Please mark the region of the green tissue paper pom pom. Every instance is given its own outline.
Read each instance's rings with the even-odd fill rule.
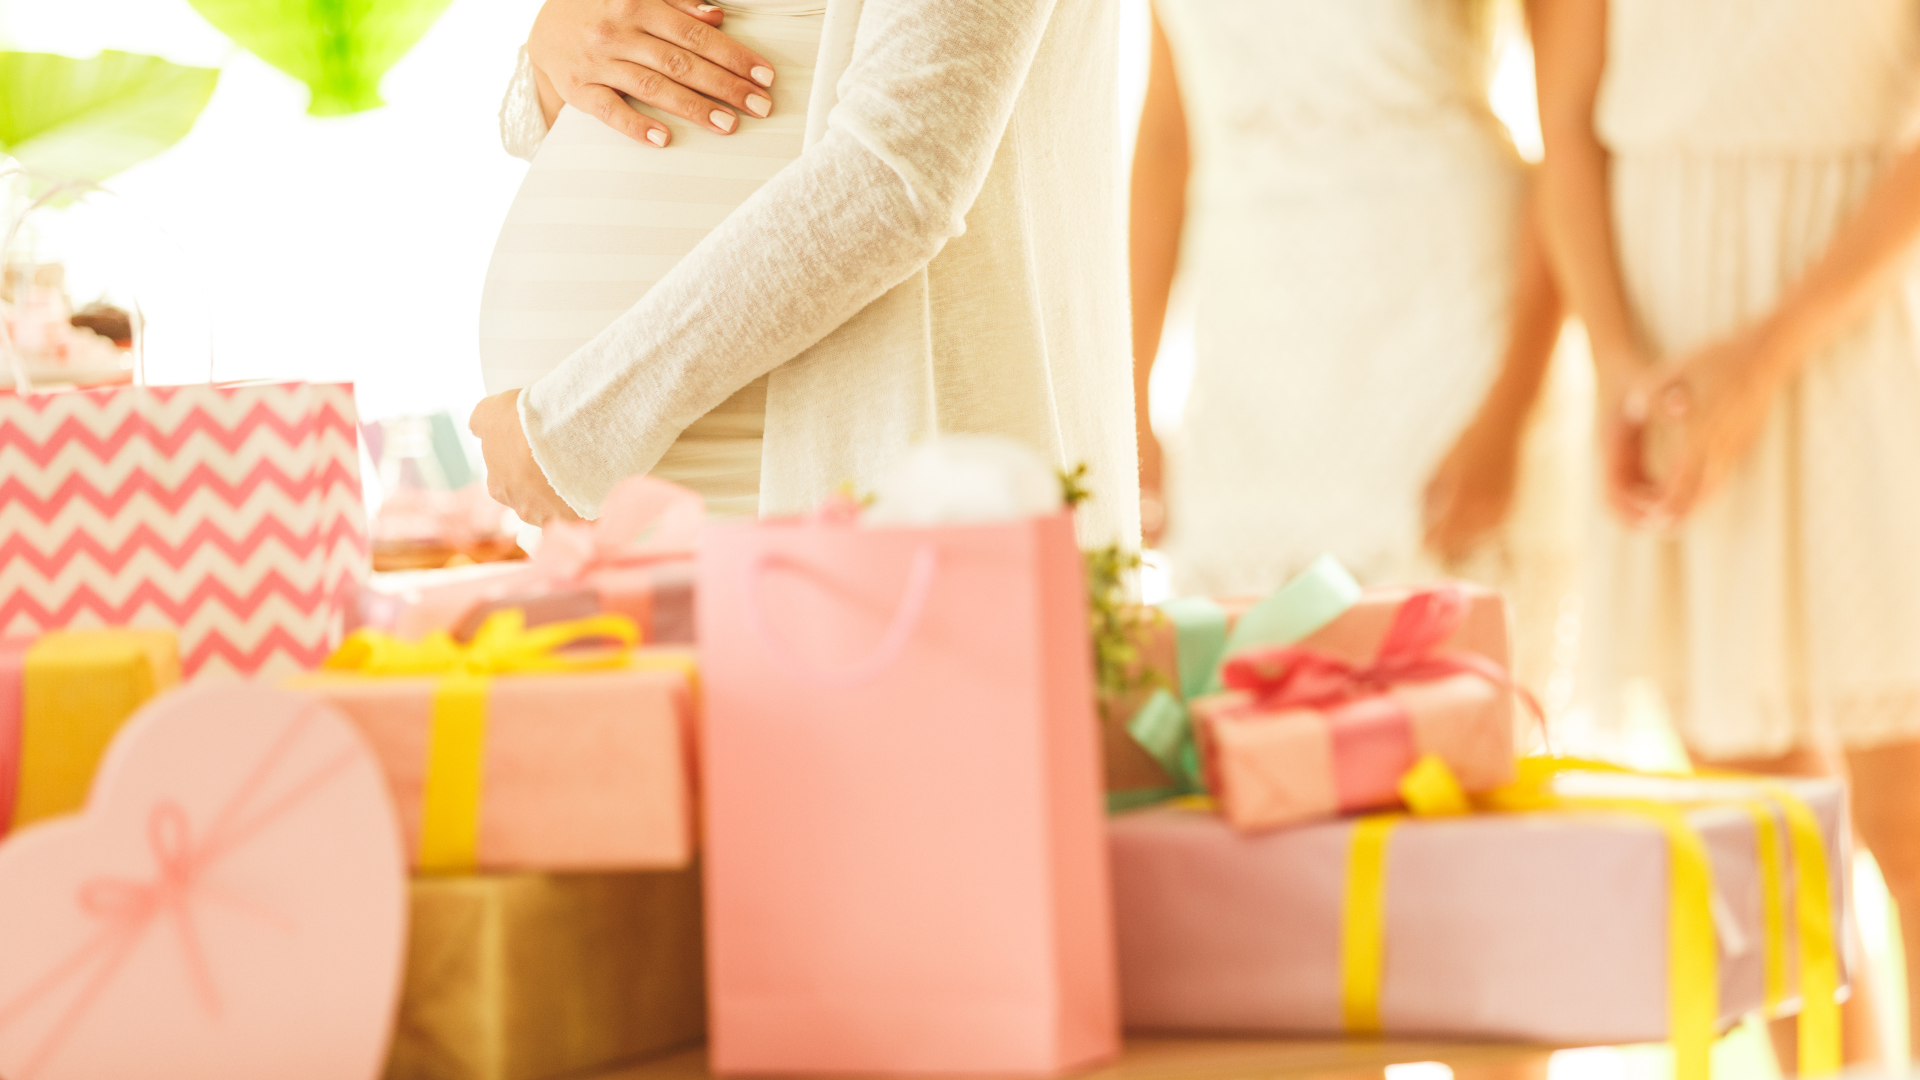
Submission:
[[[0,149],[43,181],[97,183],[169,147],[187,133],[212,95],[219,73],[215,69],[181,66],[153,56],[107,51],[86,60],[44,53],[0,52]]]
[[[448,5],[449,0],[189,0],[205,18],[243,48],[308,85],[312,92],[308,113],[315,116],[342,115],[380,107],[378,85],[383,75],[419,41]]]

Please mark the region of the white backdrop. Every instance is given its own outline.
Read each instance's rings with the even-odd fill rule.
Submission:
[[[350,117],[307,118],[307,88],[232,45],[182,0],[18,0],[0,5],[0,39],[7,47],[87,56],[104,47],[156,54],[178,62],[225,68],[216,93],[194,130],[177,146],[107,182],[174,242],[172,271],[142,281],[141,296],[153,329],[149,368],[155,382],[204,379],[209,343],[220,379],[297,376],[351,379],[358,387],[363,418],[463,406],[481,395],[475,342],[480,291],[495,232],[525,167],[499,149],[496,107],[539,0],[456,0],[422,42],[388,74],[382,88],[389,107]]]

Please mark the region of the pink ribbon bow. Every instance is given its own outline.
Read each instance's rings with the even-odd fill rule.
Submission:
[[[1385,693],[1397,684],[1434,681],[1462,674],[1474,674],[1501,688],[1515,690],[1536,717],[1542,716],[1539,705],[1525,689],[1516,685],[1504,667],[1478,654],[1453,651],[1439,652],[1438,647],[1462,624],[1471,603],[1467,595],[1457,587],[1441,586],[1415,593],[1400,606],[1372,661],[1357,663],[1300,645],[1268,646],[1247,650],[1228,659],[1221,676],[1226,688],[1250,692],[1264,711],[1297,708],[1324,710],[1355,700]]]
[[[279,763],[301,735],[312,715],[311,709],[288,723],[216,816],[202,843],[194,844],[186,812],[173,800],[159,799],[148,809],[147,838],[156,869],[148,881],[105,876],[85,880],[76,892],[77,906],[102,924],[97,934],[31,983],[13,999],[0,1004],[0,1029],[11,1023],[76,979],[80,984],[13,1080],[31,1080],[55,1053],[157,921],[167,920],[174,928],[196,997],[211,1017],[220,1015],[220,1003],[213,975],[194,924],[196,901],[213,901],[273,923],[281,920],[203,882],[205,871],[242,846],[353,764],[354,752],[346,751],[290,784],[263,805],[264,789]]]
[[[532,563],[551,581],[580,581],[587,572],[600,567],[690,557],[705,513],[704,501],[696,492],[646,475],[624,479],[611,489],[603,503],[601,517],[591,522],[556,522],[545,527]]]

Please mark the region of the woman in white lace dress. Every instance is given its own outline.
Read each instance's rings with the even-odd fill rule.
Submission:
[[[1881,868],[1906,928],[1920,928],[1920,274],[1920,150],[1911,138],[1920,101],[1920,7],[1911,0],[1536,0],[1535,9],[1550,246],[1594,347],[1609,514],[1594,539],[1584,641],[1594,705],[1609,712],[1637,685],[1655,690],[1696,758],[1777,774],[1844,771],[1852,776],[1854,823]],[[1871,1019],[1860,978],[1845,1021],[1852,1060],[1874,1055]],[[1920,1032],[1920,964],[1909,964],[1910,1002]]]
[[[1526,423],[1560,327],[1559,298],[1526,217],[1529,172],[1488,102],[1495,4],[1470,0],[1158,0],[1155,50],[1134,169],[1133,262],[1137,436],[1143,448],[1144,517],[1153,518],[1162,473],[1145,401],[1177,254],[1196,306],[1194,379],[1177,439],[1166,450],[1167,547],[1180,591],[1248,595],[1272,588],[1324,551],[1336,555],[1364,580],[1414,579],[1438,569],[1423,540],[1448,561],[1475,552],[1507,515]],[[1536,679],[1547,669],[1555,614],[1572,570],[1553,527],[1529,520],[1530,536],[1494,535],[1513,550],[1495,583],[1518,588],[1524,670]]]

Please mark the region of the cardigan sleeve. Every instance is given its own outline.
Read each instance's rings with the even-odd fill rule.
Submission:
[[[499,126],[503,146],[510,155],[531,161],[549,130],[540,102],[531,62],[526,48],[521,46],[515,68],[502,101],[499,112]]]
[[[612,483],[651,468],[683,429],[741,388],[809,347],[927,263],[965,227],[965,216],[984,183],[1056,0],[865,0],[851,57],[823,136],[723,221],[627,312],[519,396],[520,417],[535,459],[562,499],[591,517]]]

